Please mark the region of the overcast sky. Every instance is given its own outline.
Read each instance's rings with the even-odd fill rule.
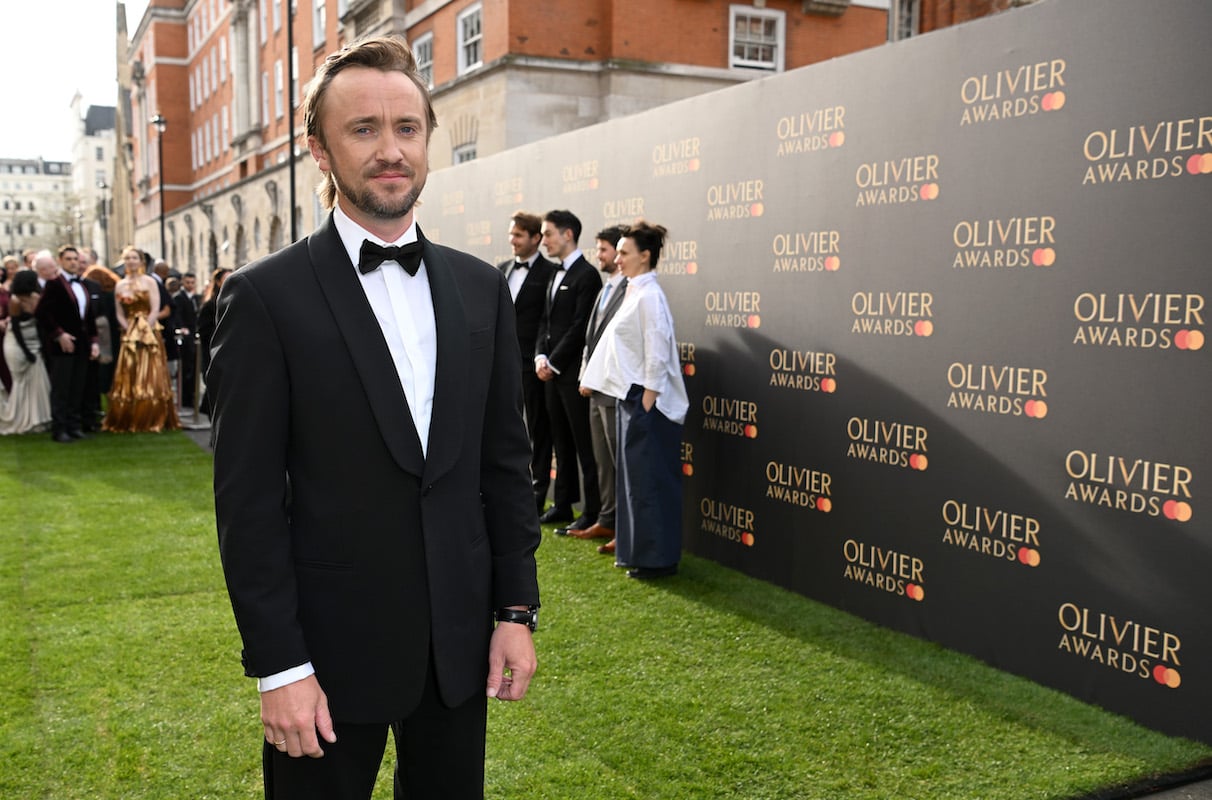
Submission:
[[[3,67],[0,79],[0,157],[70,161],[74,134],[70,104],[77,90],[83,96],[82,113],[90,105],[117,106],[116,57],[116,0],[0,0],[0,29],[5,32],[5,43],[0,51]],[[136,31],[148,0],[128,0],[125,4],[129,36]]]

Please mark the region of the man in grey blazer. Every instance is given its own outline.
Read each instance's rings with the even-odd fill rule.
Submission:
[[[357,43],[327,58],[309,88],[304,110],[309,147],[325,179],[320,196],[334,212],[313,234],[230,275],[222,289],[208,382],[214,402],[215,495],[220,548],[227,586],[243,644],[243,667],[259,682],[267,798],[370,798],[390,727],[395,737],[397,797],[482,798],[486,699],[521,700],[536,664],[531,634],[539,601],[534,554],[540,535],[528,472],[529,447],[521,409],[520,367],[511,299],[502,273],[469,255],[427,241],[416,224],[412,209],[427,176],[427,142],[437,121],[412,55],[400,40],[384,37]]]

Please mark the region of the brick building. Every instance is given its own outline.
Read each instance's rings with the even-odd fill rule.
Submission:
[[[237,266],[283,246],[291,237],[291,208],[298,237],[312,229],[323,213],[312,191],[320,176],[300,139],[301,121],[290,116],[317,64],[343,44],[371,34],[396,33],[407,38],[431,84],[439,125],[430,146],[431,167],[437,169],[694,95],[828,59],[1016,5],[1025,0],[717,0],[552,0],[546,4],[513,0],[151,0],[118,70],[123,109],[130,108],[120,148],[131,175],[134,242],[182,270],[191,269],[205,278],[216,266]],[[119,4],[119,31],[126,29]],[[165,242],[160,245],[162,208]]]

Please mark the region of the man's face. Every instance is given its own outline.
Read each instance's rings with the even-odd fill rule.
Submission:
[[[49,280],[55,278],[59,271],[58,266],[53,258],[48,257],[36,258],[33,261],[33,268],[36,270],[39,277],[44,280]]]
[[[541,234],[543,246],[550,258],[561,260],[571,253],[573,249],[571,245],[571,231],[562,231],[554,224],[546,220],[542,223]]]
[[[405,74],[362,67],[349,67],[334,76],[324,97],[320,125],[326,144],[321,144],[318,137],[309,137],[309,147],[320,169],[332,175],[344,211],[363,227],[372,230],[386,222],[410,222],[410,214],[426,182],[428,167],[427,138],[427,114],[423,98],[417,86]]]
[[[512,250],[516,258],[522,260],[528,260],[538,248],[541,237],[538,233],[533,236],[517,226],[516,224],[512,224],[509,231],[509,237]]]
[[[616,251],[615,245],[599,238],[596,242],[596,254],[599,264],[600,270],[607,274],[613,274],[617,268],[615,261]]]
[[[194,276],[185,276],[183,279],[183,286],[186,292],[190,294],[195,294],[196,280]]]
[[[78,252],[69,250],[59,256],[59,265],[62,270],[67,273],[74,276],[78,274],[80,265]]]

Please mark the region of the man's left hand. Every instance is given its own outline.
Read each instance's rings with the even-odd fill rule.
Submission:
[[[531,630],[525,625],[509,622],[502,622],[497,625],[490,642],[487,697],[508,701],[520,700],[525,696],[531,679],[537,668],[537,663]]]

